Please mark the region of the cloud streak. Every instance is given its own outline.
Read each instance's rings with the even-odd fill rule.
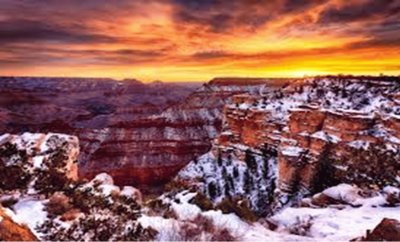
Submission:
[[[292,76],[301,73],[324,73],[353,72],[357,74],[377,74],[383,71],[388,74],[400,74],[399,66],[400,56],[400,2],[395,0],[233,0],[179,0],[117,1],[95,0],[79,1],[75,0],[43,1],[28,0],[24,1],[3,0],[0,10],[0,75],[87,75],[121,77],[133,76],[147,80],[155,79],[176,80],[203,80],[219,75],[268,76]]]

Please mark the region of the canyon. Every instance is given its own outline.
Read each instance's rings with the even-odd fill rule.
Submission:
[[[71,110],[68,129],[77,136],[54,133],[28,133],[0,135],[0,171],[3,175],[0,184],[0,237],[16,239],[56,239],[110,238],[118,240],[137,238],[169,240],[175,236],[185,236],[185,226],[197,225],[198,215],[211,220],[218,230],[224,228],[231,234],[244,239],[315,240],[326,238],[341,240],[372,238],[381,238],[384,230],[393,231],[388,238],[398,238],[398,210],[400,203],[400,95],[400,80],[394,77],[325,76],[293,80],[237,79],[213,79],[170,105],[166,104],[162,110],[124,119],[126,112],[118,119],[112,119],[113,113],[101,113],[114,122],[77,129],[77,119]],[[164,184],[177,173],[177,177],[170,183],[159,197],[142,196],[141,190],[125,185],[134,184],[139,186]],[[14,115],[24,110],[27,117],[32,109],[16,109],[20,105],[2,106],[6,113]],[[100,233],[87,233],[88,221],[97,221]],[[47,113],[43,106],[42,116],[52,120],[57,113]],[[134,233],[127,233],[126,224],[135,228]],[[99,213],[106,220],[95,220]],[[12,127],[9,122],[3,122],[3,127]],[[48,103],[39,105],[57,105],[57,101]],[[31,119],[40,127],[40,120]],[[172,235],[165,232],[174,230],[176,234]],[[236,232],[238,226],[246,231]]]
[[[1,77],[0,82],[0,117],[1,115],[0,129],[2,133],[43,132],[57,132],[75,135],[79,138],[80,149],[79,162],[79,177],[91,179],[98,173],[107,172],[113,176],[117,185],[152,185],[163,184],[171,179],[187,163],[210,149],[212,141],[220,131],[222,123],[222,111],[225,104],[230,103],[230,96],[246,93],[252,95],[258,95],[260,91],[276,90],[288,81],[283,79],[241,78],[217,78],[203,85],[196,83],[167,83],[157,82],[145,84],[135,80],[116,81],[111,79],[16,77]]]

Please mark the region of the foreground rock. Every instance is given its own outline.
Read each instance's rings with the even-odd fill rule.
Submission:
[[[25,133],[21,136],[8,134],[0,136],[0,203],[8,208],[4,212],[0,206],[0,238],[7,240],[34,240],[39,239],[49,241],[84,241],[115,241],[152,240],[157,232],[150,228],[144,228],[136,221],[141,214],[141,193],[133,187],[125,186],[122,190],[114,184],[112,177],[107,174],[99,174],[89,182],[77,180],[76,159],[79,153],[79,146],[77,137],[60,134],[37,134]],[[18,226],[12,222],[18,222]],[[33,233],[34,237],[29,237]],[[10,217],[5,216],[3,212]]]
[[[0,189],[9,191],[12,186],[24,186],[18,183],[18,179],[24,178],[23,183],[31,186],[38,185],[35,175],[40,175],[45,171],[53,171],[65,175],[67,179],[78,180],[78,169],[77,160],[79,153],[79,142],[77,137],[61,134],[54,133],[42,134],[25,133],[21,135],[4,134],[0,136],[0,168],[3,178],[9,180],[3,180]]]
[[[35,236],[26,225],[22,225],[15,222],[5,211],[5,209],[0,206],[0,240],[3,241],[36,241],[38,240]]]
[[[385,218],[378,224],[376,228],[374,228],[372,232],[368,232],[366,236],[361,239],[364,241],[400,241],[400,223],[398,220]]]

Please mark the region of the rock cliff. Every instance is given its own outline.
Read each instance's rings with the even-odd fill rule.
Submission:
[[[348,77],[334,77],[330,76],[298,80],[281,89],[258,96],[242,95],[234,96],[231,103],[225,106],[223,130],[214,143],[210,153],[192,163],[180,173],[180,177],[186,179],[200,178],[200,184],[208,195],[217,200],[227,196],[244,196],[251,200],[251,205],[257,210],[264,211],[272,206],[281,206],[299,196],[303,196],[341,182],[354,183],[361,186],[370,186],[399,185],[400,153],[399,119],[400,109],[398,96],[400,85],[398,78]]]
[[[3,176],[0,183],[0,190],[1,194],[19,188],[27,189],[27,193],[32,193],[41,186],[39,178],[48,178],[40,176],[49,171],[56,173],[60,173],[68,179],[74,180],[78,180],[78,169],[77,160],[79,153],[79,146],[78,137],[54,133],[42,134],[25,133],[21,135],[4,134],[0,136],[0,173]],[[57,181],[49,179],[52,184]]]

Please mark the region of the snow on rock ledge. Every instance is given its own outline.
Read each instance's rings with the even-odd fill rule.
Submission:
[[[13,216],[10,216],[10,211],[0,206],[0,236],[1,240],[8,241],[37,241],[37,240],[36,236],[32,233],[26,225],[21,224],[14,220]]]

